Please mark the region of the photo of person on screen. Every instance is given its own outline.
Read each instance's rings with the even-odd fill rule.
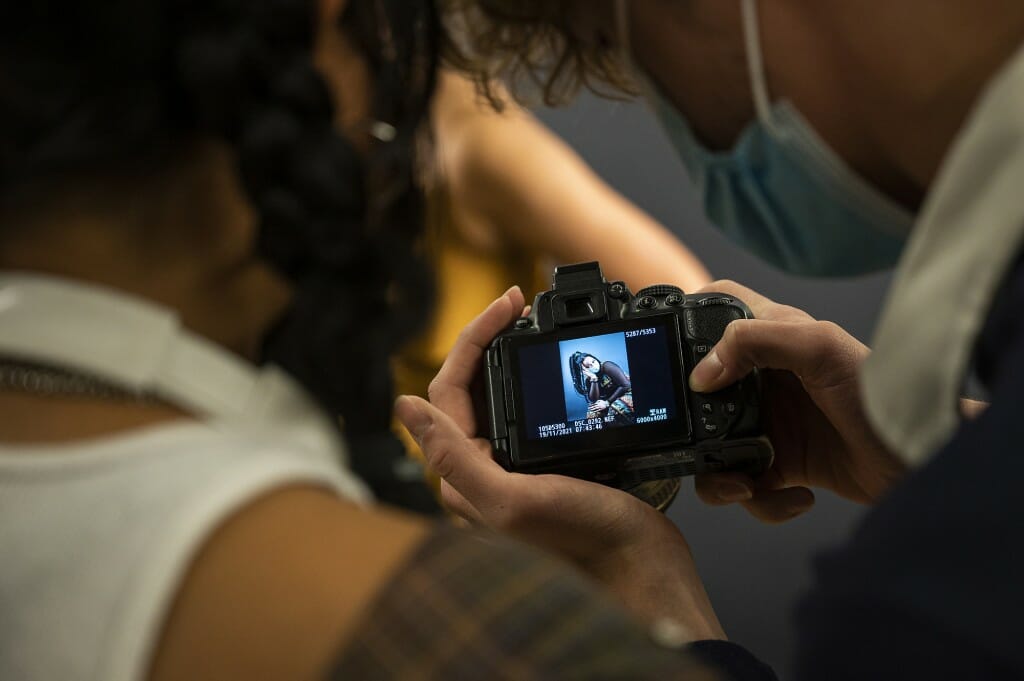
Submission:
[[[632,425],[635,421],[631,382],[628,374],[618,365],[611,361],[602,362],[592,355],[578,350],[570,358],[570,372],[575,390],[589,402],[587,413],[587,419],[601,419],[613,425]],[[612,417],[611,422],[607,421],[607,417]]]

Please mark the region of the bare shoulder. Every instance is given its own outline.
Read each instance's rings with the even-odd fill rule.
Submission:
[[[216,530],[197,554],[177,594],[161,634],[150,672],[151,679],[219,678],[310,679],[321,677],[379,591],[426,537],[430,526],[397,513],[358,508],[319,488],[303,486],[277,489],[243,508]]]

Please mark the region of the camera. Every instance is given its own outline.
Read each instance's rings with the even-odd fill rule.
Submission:
[[[699,473],[725,471],[759,474],[770,466],[774,451],[761,429],[760,378],[756,370],[736,384],[714,394],[695,394],[687,386],[688,375],[722,336],[729,322],[754,316],[744,303],[729,295],[710,293],[687,295],[672,285],[650,286],[633,295],[623,282],[607,283],[597,262],[555,268],[552,290],[537,295],[530,313],[498,336],[487,350],[484,377],[491,441],[496,460],[507,470],[524,473],[558,473],[625,489]]]

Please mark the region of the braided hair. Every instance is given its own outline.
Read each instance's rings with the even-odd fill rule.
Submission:
[[[569,360],[569,368],[575,391],[586,398],[589,394],[589,384],[585,376],[582,364],[584,359],[593,355],[579,351],[575,351],[571,356]]]
[[[365,159],[334,127],[335,112],[329,90],[311,59],[318,20],[315,0],[107,0],[102,3],[43,0],[6,5],[0,12],[0,202],[16,201],[22,188],[87,176],[96,171],[134,172],[168,166],[184,144],[207,137],[226,142],[235,154],[239,179],[259,217],[258,253],[292,282],[295,300],[263,341],[262,360],[276,362],[293,375],[330,412],[341,415],[355,468],[384,499],[401,503],[410,488],[394,481],[390,465],[402,455],[401,446],[389,435],[392,392],[388,365],[391,354],[425,323],[432,309],[433,281],[417,250],[423,222],[423,199],[416,182],[418,153],[436,72],[440,27],[433,0],[350,0],[341,23],[366,58],[374,86],[372,113],[388,133]],[[413,505],[424,506],[423,494],[416,490]]]

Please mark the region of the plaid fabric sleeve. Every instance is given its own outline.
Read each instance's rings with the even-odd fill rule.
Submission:
[[[416,680],[597,679],[684,679],[702,681],[716,678],[686,653],[657,644],[651,636],[587,582],[564,565],[496,536],[445,529],[437,530],[382,591],[338,659],[329,677],[333,680]]]

